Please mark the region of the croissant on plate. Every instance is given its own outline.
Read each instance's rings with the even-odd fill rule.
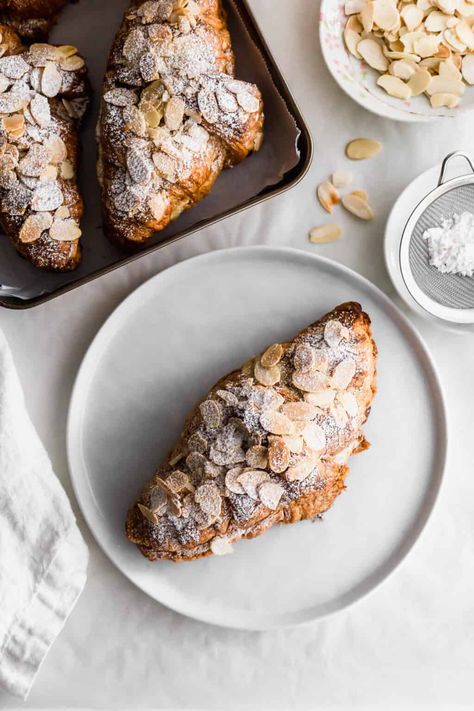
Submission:
[[[83,211],[83,202],[78,188],[76,175],[78,159],[78,127],[88,101],[88,84],[85,63],[73,46],[33,45],[29,48],[23,45],[18,35],[8,26],[0,24],[0,34],[4,52],[0,64],[0,226],[12,241],[17,250],[35,266],[49,270],[64,271],[74,269],[80,262],[80,221]]]
[[[98,128],[99,144],[98,172],[102,188],[105,230],[109,237],[123,244],[141,244],[208,194],[222,170],[235,165],[261,146],[263,134],[263,103],[258,87],[234,78],[234,56],[225,17],[219,0],[134,0],[126,14],[112,49],[105,79],[101,115]]]
[[[45,39],[48,35],[49,31],[57,16],[64,6],[72,0],[3,0],[0,4],[0,22],[7,24],[14,29],[22,36],[31,40]]]
[[[376,389],[376,347],[372,337],[369,318],[357,303],[345,303],[305,329],[290,342],[272,345],[241,368],[221,379],[190,414],[177,444],[127,514],[126,535],[149,560],[187,561],[210,555],[230,553],[232,544],[240,539],[256,537],[278,523],[290,523],[314,517],[327,510],[344,488],[350,456],[369,447],[362,432]]]

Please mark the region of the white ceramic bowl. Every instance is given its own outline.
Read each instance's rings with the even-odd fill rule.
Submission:
[[[344,0],[322,0],[320,16],[320,42],[323,55],[329,71],[342,89],[359,104],[371,112],[390,119],[408,122],[424,122],[442,118],[451,118],[474,108],[474,88],[467,87],[460,104],[456,109],[433,109],[424,95],[405,101],[391,97],[376,84],[379,74],[365,63],[352,56],[346,49],[343,38],[343,31],[347,18],[344,12]]]

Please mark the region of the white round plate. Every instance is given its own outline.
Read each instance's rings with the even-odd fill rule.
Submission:
[[[434,504],[442,477],[446,451],[445,411],[439,382],[428,352],[412,326],[383,293],[357,274],[335,263],[298,250],[257,247],[218,251],[186,261],[158,275],[136,290],[114,312],[96,336],[82,364],[73,392],[68,425],[68,446],[71,475],[80,506],[95,537],[108,556],[129,579],[156,600],[185,615],[222,626],[250,629],[267,629],[302,623],[335,613],[368,593],[398,565],[417,539]],[[258,539],[236,543],[233,555],[178,564],[147,561],[124,536],[126,510],[178,436],[187,413],[217,379],[272,342],[286,340],[338,304],[348,300],[358,300],[370,314],[380,352],[378,394],[365,432],[373,447],[352,460],[347,489],[323,520],[276,527]]]
[[[411,295],[406,286],[400,269],[400,245],[404,229],[411,215],[420,202],[433,190],[437,187],[440,174],[441,163],[427,170],[412,181],[399,196],[392,209],[386,224],[384,244],[385,263],[394,286],[400,296],[409,307],[425,318],[450,331],[472,334],[474,328],[473,324],[456,324],[436,317],[421,307]],[[448,179],[464,174],[450,165]]]
[[[424,122],[442,118],[453,118],[474,108],[474,88],[466,87],[466,91],[459,106],[454,109],[443,108],[433,109],[425,96],[414,97],[406,101],[389,96],[376,82],[380,74],[362,61],[357,59],[347,51],[343,38],[343,32],[347,18],[344,11],[345,0],[322,0],[320,12],[320,25],[319,30],[322,53],[329,71],[342,89],[361,106],[378,115],[395,120],[407,122]]]

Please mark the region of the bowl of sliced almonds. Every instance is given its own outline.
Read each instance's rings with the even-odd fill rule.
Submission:
[[[341,88],[357,102],[374,113],[400,121],[423,121],[456,116],[461,112],[474,108],[474,0],[321,0],[320,39],[323,55],[329,70]]]

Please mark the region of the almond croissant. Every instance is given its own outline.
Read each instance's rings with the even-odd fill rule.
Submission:
[[[17,31],[22,36],[29,39],[45,39],[48,35],[51,26],[54,22],[57,15],[64,6],[70,2],[70,0],[2,0],[0,10],[0,22],[7,24]]]
[[[85,63],[73,46],[33,45],[29,48],[23,46],[17,34],[5,25],[0,25],[0,33],[5,53],[0,59],[0,213],[0,224],[19,252],[36,266],[50,270],[64,271],[74,269],[80,262],[80,221],[83,211],[83,203],[78,188],[76,177],[78,157],[78,126],[88,100],[88,84]]]
[[[305,329],[289,343],[271,345],[264,353],[218,382],[190,415],[177,446],[163,463],[128,513],[126,531],[128,537],[148,559],[190,560],[210,555],[230,552],[232,543],[242,538],[254,538],[278,523],[290,523],[317,516],[328,509],[344,488],[350,456],[368,447],[362,431],[375,393],[376,347],[372,338],[369,318],[357,303],[346,303]]]
[[[109,237],[124,244],[142,243],[208,194],[223,168],[232,166],[260,147],[263,133],[263,103],[257,86],[234,79],[234,58],[229,33],[219,0],[133,0],[112,48],[105,82],[99,130],[99,178],[102,184],[105,230]]]

